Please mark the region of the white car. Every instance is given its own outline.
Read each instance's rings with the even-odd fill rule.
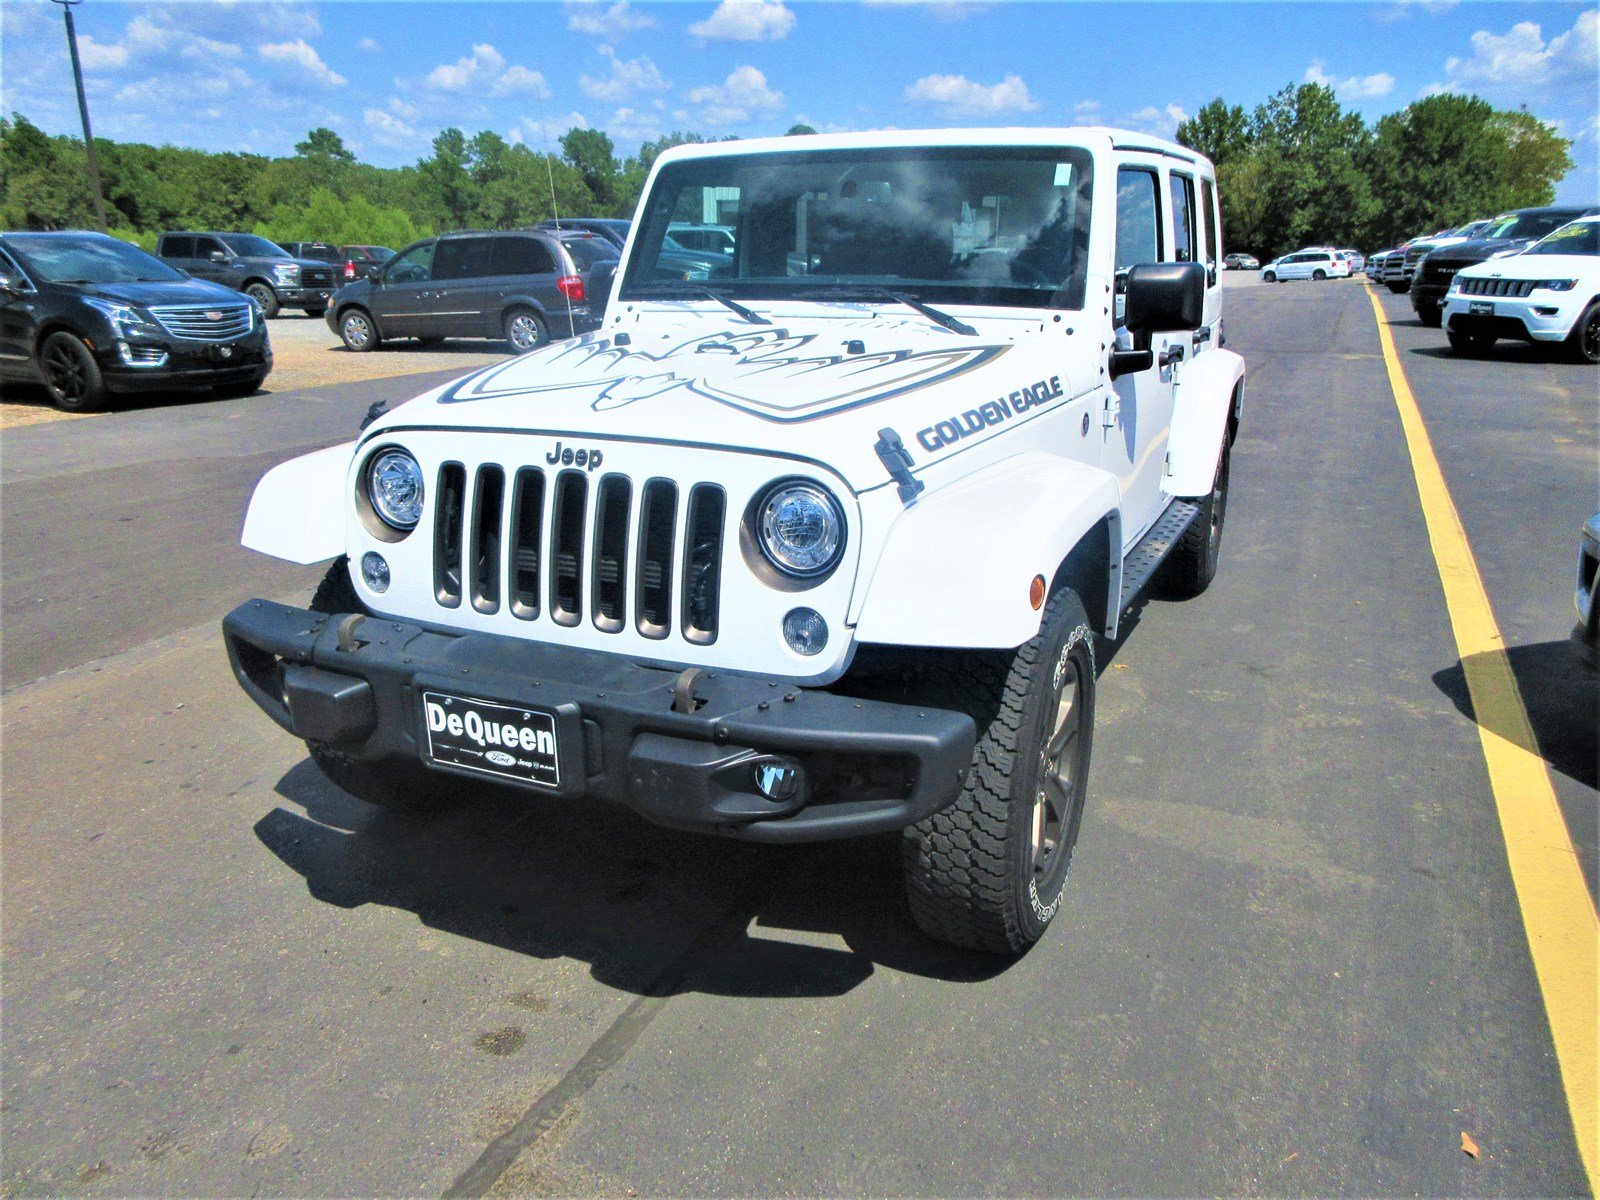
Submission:
[[[1323,280],[1333,278],[1347,278],[1351,272],[1349,262],[1335,250],[1306,250],[1287,255],[1268,263],[1261,271],[1261,279],[1266,282],[1300,279]]]
[[[1478,357],[1488,352],[1498,338],[1514,338],[1531,342],[1564,343],[1575,361],[1600,363],[1600,215],[1589,215],[1562,226],[1517,255],[1492,259],[1463,269],[1455,275],[1445,298],[1443,321],[1452,349],[1459,354]]]
[[[223,622],[239,684],[342,788],[373,803],[417,804],[474,781],[560,798],[568,808],[608,799],[669,827],[782,844],[902,830],[904,883],[915,919],[933,936],[981,950],[1016,954],[1038,939],[1060,906],[1084,802],[1093,730],[1096,636],[1109,636],[1159,567],[1172,594],[1197,595],[1216,573],[1245,363],[1222,344],[1221,227],[1213,165],[1185,147],[1126,130],[959,130],[786,137],[670,148],[654,162],[600,331],[511,359],[433,390],[373,421],[353,441],[276,466],[258,485],[245,520],[244,545],[303,565],[337,559],[309,608],[249,600]],[[712,285],[659,277],[656,267],[674,213],[714,211],[735,225],[739,252]]]

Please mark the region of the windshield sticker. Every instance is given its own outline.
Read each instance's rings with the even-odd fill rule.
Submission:
[[[868,353],[827,352],[842,341],[810,334],[796,336],[779,328],[700,335],[669,343],[663,350],[648,350],[593,334],[536,355],[514,359],[457,382],[440,394],[439,403],[459,403],[514,396],[575,395],[587,400],[594,411],[604,411],[684,391],[766,420],[785,423],[807,421],[945,383],[1006,353],[1007,345],[961,346]],[[539,384],[511,383],[527,377],[526,371],[511,371],[538,362]]]

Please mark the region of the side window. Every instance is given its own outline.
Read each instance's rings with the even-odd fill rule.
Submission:
[[[220,252],[228,259],[235,257],[218,238],[196,237],[195,257],[208,258],[214,253]]]
[[[1174,173],[1169,176],[1169,189],[1172,209],[1173,231],[1173,260],[1183,262],[1198,262],[1195,226],[1195,207],[1194,184],[1192,178]]]
[[[550,251],[538,238],[513,236],[495,238],[491,258],[491,272],[496,275],[527,275],[551,273],[556,269]]]
[[[1216,269],[1221,253],[1221,231],[1217,216],[1214,183],[1209,179],[1202,179],[1201,186],[1203,224],[1206,240],[1206,253],[1205,260],[1211,271],[1211,281],[1216,281]]]
[[[436,281],[443,281],[483,277],[491,274],[490,257],[495,239],[486,237],[464,237],[445,240],[438,243],[434,257],[432,278]]]
[[[161,245],[161,254],[167,257],[180,258],[191,258],[195,256],[195,238],[187,235],[177,235],[164,238]]]
[[[1161,261],[1162,255],[1157,176],[1152,170],[1124,167],[1118,173],[1115,269],[1120,272],[1137,263]]]
[[[426,282],[430,280],[435,249],[435,243],[427,242],[414,247],[391,261],[385,273],[386,281],[393,283],[409,283]]]

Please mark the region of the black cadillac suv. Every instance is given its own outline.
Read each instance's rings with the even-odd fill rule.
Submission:
[[[209,389],[228,396],[255,392],[272,368],[272,352],[260,310],[251,299],[219,285],[191,278],[125,241],[92,232],[0,233],[0,380],[43,383],[57,407],[67,411],[88,411],[104,406],[110,393]]]

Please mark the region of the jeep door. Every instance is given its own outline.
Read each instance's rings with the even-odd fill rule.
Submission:
[[[426,308],[431,303],[432,269],[436,242],[429,240],[412,246],[391,260],[381,274],[381,286],[373,287],[369,298],[379,330],[385,337],[430,336],[426,326],[432,315]]]
[[[1203,260],[1207,268],[1207,287],[1205,297],[1203,323],[1196,349],[1202,350],[1216,345],[1217,324],[1222,314],[1221,280],[1222,244],[1220,219],[1214,180],[1208,177],[1200,177],[1201,207],[1198,231],[1204,242]]]
[[[489,236],[444,237],[438,242],[433,261],[431,294],[424,306],[428,314],[423,320],[423,332],[425,336],[485,337],[500,336],[489,318],[491,258],[496,238]]]
[[[1102,466],[1117,477],[1122,498],[1124,549],[1138,539],[1159,515],[1166,501],[1160,486],[1173,406],[1172,367],[1158,365],[1169,345],[1187,347],[1191,334],[1154,334],[1149,345],[1157,363],[1148,369],[1125,374],[1111,383],[1112,393],[1102,424]],[[1167,202],[1168,190],[1161,161],[1153,156],[1122,162],[1117,175],[1115,248],[1116,294],[1114,317],[1116,344],[1121,349],[1137,348],[1122,321],[1127,270],[1140,263],[1178,260],[1180,254],[1194,256],[1192,227],[1175,231]]]

